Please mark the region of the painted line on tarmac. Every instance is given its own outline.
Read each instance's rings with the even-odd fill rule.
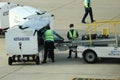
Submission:
[[[106,79],[94,78],[74,78],[71,80],[120,80],[120,79]]]
[[[13,73],[16,73],[14,72],[18,71],[24,67],[25,66],[22,66],[18,68],[10,72],[9,72],[6,74],[0,77],[0,79],[2,79]]]

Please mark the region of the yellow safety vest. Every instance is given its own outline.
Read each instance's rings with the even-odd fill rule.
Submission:
[[[75,30],[73,30],[73,35],[71,31],[69,31],[70,38],[74,39],[74,41],[77,37],[77,31]]]
[[[90,1],[90,3],[88,0],[84,0],[84,5],[87,9],[88,7],[88,2],[90,5],[91,8],[91,0]]]
[[[54,37],[53,32],[52,30],[49,30],[45,31],[44,37],[45,35],[45,41],[54,41]]]

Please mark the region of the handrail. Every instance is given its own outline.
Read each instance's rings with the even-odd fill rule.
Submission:
[[[114,33],[116,45],[115,47],[118,47],[118,41],[117,34],[118,36],[117,31],[117,26],[115,25],[120,24],[120,20],[100,20],[102,21],[97,21],[93,23],[89,23],[88,26],[89,41],[91,46],[93,42],[92,43],[91,30],[90,31],[91,27],[94,27],[94,33],[97,33],[97,24],[104,24],[108,23],[109,25],[109,23],[113,24],[114,28]]]

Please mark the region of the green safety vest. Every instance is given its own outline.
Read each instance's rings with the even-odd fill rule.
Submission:
[[[46,32],[45,30],[44,38],[45,36],[45,41],[54,41],[54,37],[53,32],[52,30],[47,30]]]
[[[84,0],[84,5],[87,9],[88,7],[88,0]],[[90,3],[90,8],[91,6],[91,0],[90,1],[89,5]]]
[[[69,34],[71,38],[75,40],[77,37],[77,31],[75,30],[73,30],[73,35],[71,31],[69,31]]]

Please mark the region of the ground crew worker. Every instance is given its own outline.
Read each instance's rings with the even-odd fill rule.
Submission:
[[[78,31],[74,29],[74,24],[71,24],[69,25],[70,29],[67,34],[67,38],[71,41],[76,40],[78,37]],[[68,59],[71,58],[71,55],[73,51],[73,50],[70,48],[74,46],[69,46],[69,56],[67,57]],[[77,58],[77,51],[75,51],[75,58]],[[75,47],[77,48],[77,44]]]
[[[44,58],[42,63],[47,63],[46,60],[49,54],[50,59],[51,57],[52,62],[56,62],[54,60],[54,40],[53,31],[51,30],[49,25],[46,26],[46,31],[44,33]]]
[[[84,0],[84,3],[85,13],[82,19],[82,23],[86,23],[85,20],[88,14],[89,13],[91,21],[92,24],[95,20],[94,21],[93,16],[91,4],[91,0]]]

